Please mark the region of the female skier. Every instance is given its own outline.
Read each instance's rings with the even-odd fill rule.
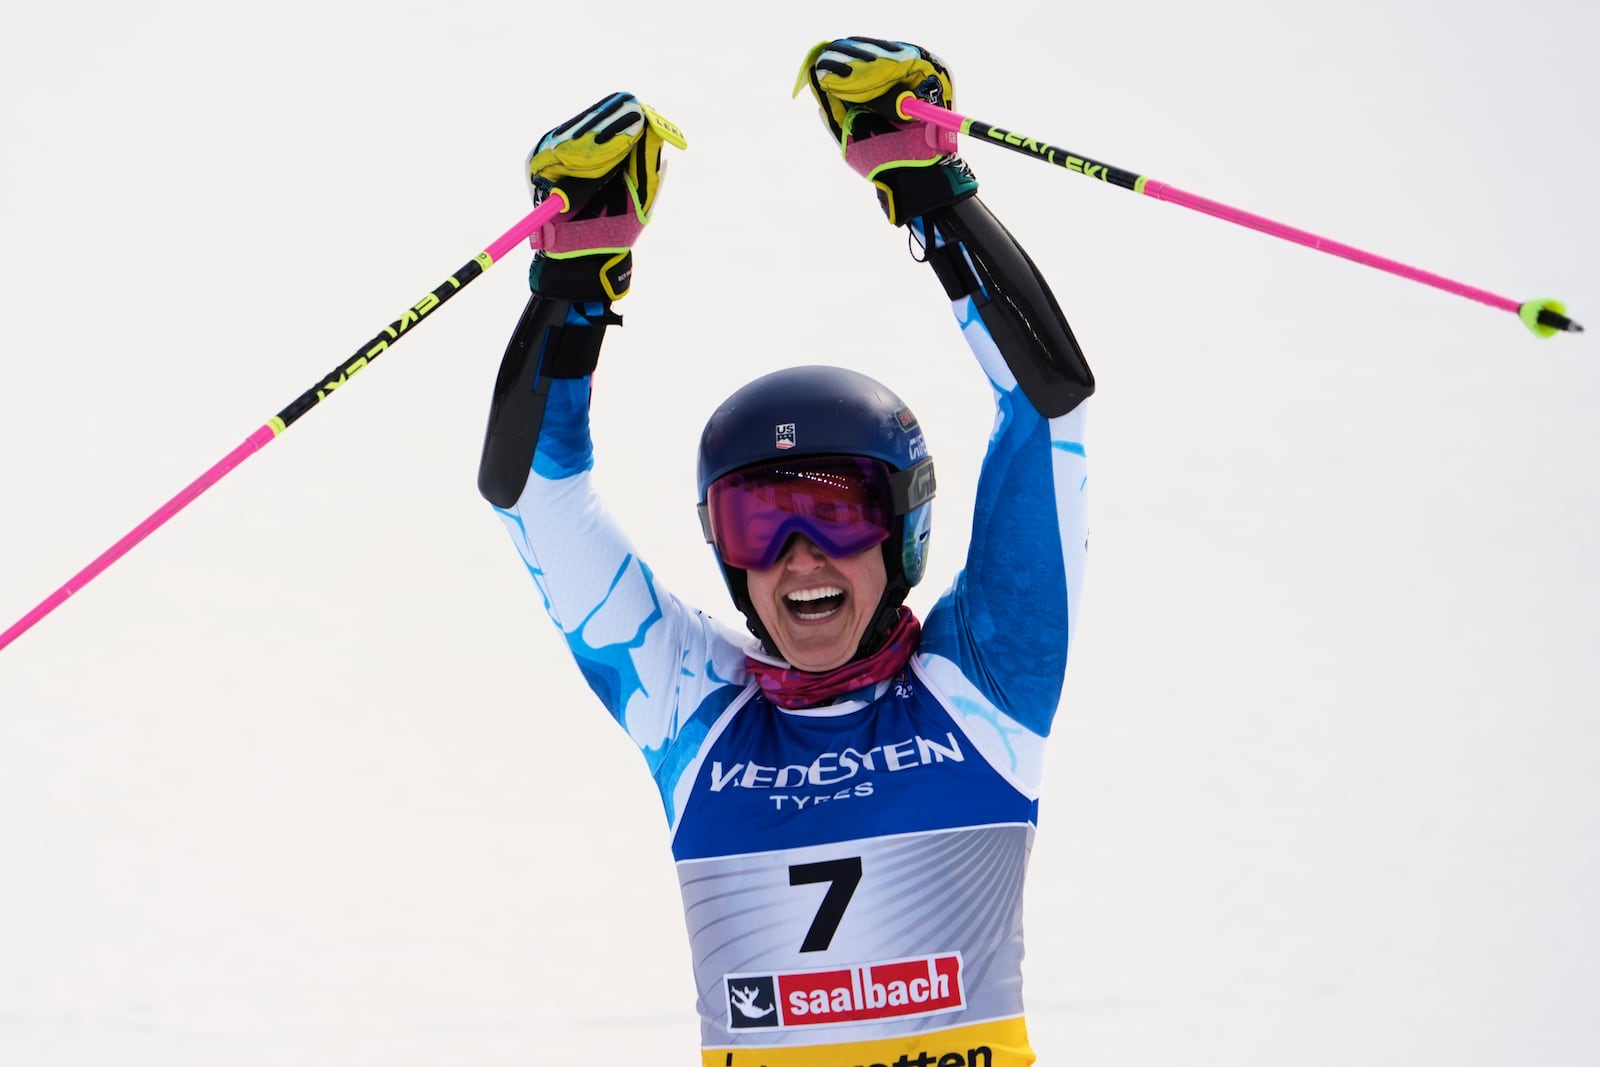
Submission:
[[[1094,380],[1063,315],[1029,258],[983,204],[950,135],[901,119],[895,103],[905,92],[951,105],[951,75],[934,55],[912,44],[850,37],[813,48],[801,72],[848,164],[871,181],[890,223],[909,227],[994,391],[998,413],[977,489],[976,516],[964,567],[921,624],[902,601],[924,574],[934,482],[932,461],[916,418],[893,392],[855,369],[810,366],[775,372],[743,386],[710,415],[697,458],[700,522],[751,637],[740,635],[668,593],[607,516],[590,481],[589,385],[614,302],[628,291],[632,246],[657,196],[662,146],[676,131],[629,94],[616,94],[544,135],[527,160],[535,199],[560,194],[570,205],[530,269],[531,297],[505,352],[490,412],[478,485],[499,512],[593,692],[644,753],[666,812],[692,950],[705,1067],[878,1064],[899,1067],[1018,1067],[1032,1062],[1021,990],[1023,881],[1035,825],[1042,760],[1075,628],[1086,542],[1083,406]]]

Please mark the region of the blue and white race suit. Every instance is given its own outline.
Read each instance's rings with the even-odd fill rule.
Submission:
[[[609,517],[591,484],[588,377],[552,381],[531,474],[514,506],[497,509],[589,685],[643,753],[665,809],[691,945],[705,1067],[863,1065],[1016,1067],[1033,1061],[1022,1010],[1023,881],[1035,829],[1043,757],[1076,624],[1086,546],[1084,406],[1045,419],[1023,393],[985,317],[986,301],[965,295],[951,302],[961,331],[993,386],[998,415],[982,467],[966,563],[925,619],[919,648],[899,676],[824,707],[792,711],[769,702],[745,667],[755,642],[678,599],[657,578]]]

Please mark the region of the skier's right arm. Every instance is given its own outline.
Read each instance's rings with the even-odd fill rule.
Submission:
[[[620,322],[611,307],[629,288],[632,244],[645,222],[657,188],[662,137],[633,97],[617,93],[546,134],[528,160],[534,196],[563,195],[572,204],[530,269],[531,297],[508,343],[494,388],[479,473],[479,491],[495,506],[591,688],[654,763],[667,750],[685,703],[691,712],[708,692],[742,668],[742,653],[735,658],[719,627],[660,588],[594,490],[588,413],[592,380],[607,326]]]

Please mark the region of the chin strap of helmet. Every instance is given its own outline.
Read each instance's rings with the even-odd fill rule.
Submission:
[[[732,567],[718,560],[732,599],[736,607],[744,617],[748,631],[757,638],[764,653],[775,657],[782,656],[760,619],[749,596],[747,571]]]
[[[878,651],[888,639],[899,619],[901,607],[912,586],[906,577],[902,558],[904,530],[907,516],[899,516],[890,537],[882,544],[886,581],[886,587],[873,617],[855,654],[856,658],[867,657]]]

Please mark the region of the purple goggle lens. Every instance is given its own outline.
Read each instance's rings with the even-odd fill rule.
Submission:
[[[710,534],[720,558],[730,567],[763,570],[777,563],[792,535],[802,534],[832,558],[847,558],[888,539],[895,518],[888,465],[873,459],[843,456],[808,456],[789,461],[736,471],[717,479],[708,489],[706,505]]]

